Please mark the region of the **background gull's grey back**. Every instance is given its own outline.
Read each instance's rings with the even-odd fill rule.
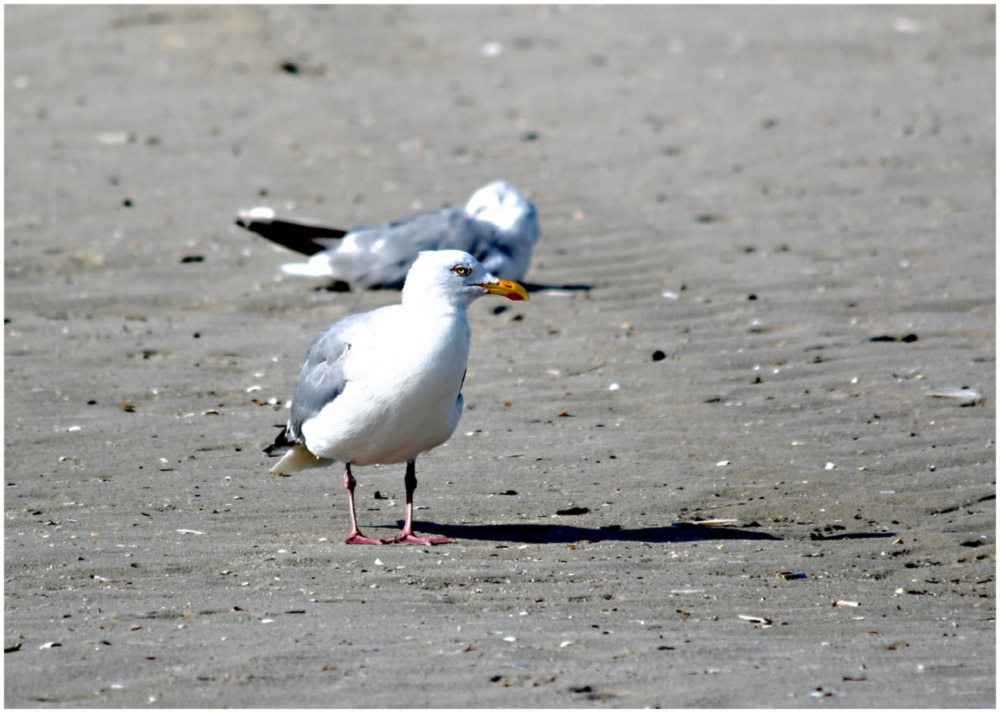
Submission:
[[[992,706],[995,701],[995,23],[993,7],[159,7],[7,6],[5,16],[5,705],[25,707],[246,706]],[[421,459],[418,529],[460,539],[446,548],[343,547],[346,514],[339,469],[271,479],[258,453],[284,418],[301,359],[314,333],[341,316],[397,300],[395,292],[331,293],[277,274],[288,255],[232,225],[236,210],[267,202],[284,214],[353,227],[465,200],[474,187],[503,176],[536,201],[544,230],[528,281],[594,289],[538,293],[525,305],[475,304],[466,414],[453,441]],[[402,518],[402,468],[359,469],[360,518],[376,533],[391,534]],[[983,394],[971,408],[927,394],[964,385]],[[694,518],[738,518],[730,528],[669,527]]]

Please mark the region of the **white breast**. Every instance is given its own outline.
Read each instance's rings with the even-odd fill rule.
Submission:
[[[351,336],[352,349],[343,369],[348,382],[343,392],[302,427],[307,447],[318,456],[361,465],[404,462],[446,441],[457,425],[462,409],[459,393],[468,360],[470,332],[465,310],[458,310],[432,316],[416,315],[400,306],[395,309],[380,310],[378,319],[363,324],[359,333]]]

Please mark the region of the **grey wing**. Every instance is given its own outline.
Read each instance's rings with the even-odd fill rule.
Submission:
[[[503,229],[490,221],[477,219],[463,209],[451,208],[425,214],[393,224],[377,238],[380,242],[372,248],[372,254],[382,254],[382,265],[394,265],[399,271],[393,286],[401,286],[405,279],[406,273],[420,251],[452,249],[468,252],[478,259],[493,274],[504,279],[521,280],[530,266],[532,250],[539,234],[537,217],[529,202],[528,208],[513,225]],[[386,280],[383,285],[391,284]]]
[[[351,231],[331,254],[329,260],[334,276],[348,282],[355,288],[383,287],[398,288],[403,285],[407,273],[420,251],[450,248],[468,250],[476,239],[470,232],[470,219],[462,208],[444,208],[437,211],[421,214],[383,226],[358,228]]]
[[[346,329],[358,316],[343,319],[322,332],[315,338],[308,350],[305,362],[302,367],[297,387],[293,399],[287,428],[288,436],[295,441],[302,441],[302,425],[340,395],[346,384],[343,367],[352,346],[346,338]]]

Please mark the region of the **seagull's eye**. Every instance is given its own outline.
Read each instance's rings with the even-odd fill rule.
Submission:
[[[462,265],[457,265],[452,268],[453,272],[461,277],[465,277],[471,274],[472,269],[466,266]]]

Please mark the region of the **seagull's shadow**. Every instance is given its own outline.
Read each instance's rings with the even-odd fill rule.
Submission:
[[[555,291],[584,291],[588,292],[593,289],[593,285],[583,284],[571,284],[557,285],[523,282],[522,284],[529,293],[544,291],[548,290]]]
[[[414,527],[418,534],[424,534],[447,537],[457,540],[473,540],[545,544],[608,541],[623,541],[657,543],[672,543],[723,540],[781,540],[782,538],[764,532],[728,527],[707,527],[682,523],[666,526],[626,529],[615,526],[604,528],[590,528],[566,525],[544,524],[460,525],[440,524],[429,522],[415,522]]]

